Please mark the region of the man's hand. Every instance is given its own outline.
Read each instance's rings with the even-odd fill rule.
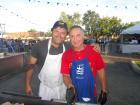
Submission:
[[[32,90],[31,86],[26,86],[25,91],[27,96],[28,94],[28,96],[32,95]]]
[[[101,51],[99,44],[94,43],[90,45],[93,46],[94,51],[98,52],[102,52]]]
[[[76,95],[75,97],[75,91],[74,87],[71,87],[67,89],[66,92],[66,100],[68,105],[72,105],[72,104],[75,100]]]
[[[33,68],[37,61],[37,59],[31,56],[30,56],[28,60],[28,67],[29,67],[26,72],[25,79],[25,91],[26,95],[32,95],[31,81],[32,79],[33,72]]]
[[[102,91],[102,89],[100,95],[98,99],[98,103],[101,103],[99,104],[104,105],[106,103],[107,99],[107,93]]]

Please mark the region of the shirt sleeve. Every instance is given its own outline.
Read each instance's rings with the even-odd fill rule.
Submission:
[[[38,58],[39,51],[38,53],[39,50],[40,52],[39,45],[38,43],[34,45],[31,49],[31,55],[36,58]]]
[[[67,55],[68,55],[67,52],[65,52],[62,57],[61,69],[61,73],[64,75],[69,75],[70,73],[70,65],[71,67],[70,63],[71,64],[69,59]]]
[[[99,51],[94,50],[94,47],[92,45],[90,49],[92,49],[90,51],[92,52],[90,53],[92,57],[91,56],[91,61],[94,62],[93,66],[95,66],[94,69],[99,70],[104,69],[105,68],[105,64],[103,59],[100,53],[101,52],[97,52]],[[95,60],[94,61],[94,59],[95,59]]]
[[[99,70],[104,69],[105,68],[105,64],[103,59],[100,53],[98,51],[97,55],[96,66],[97,64],[96,69]]]

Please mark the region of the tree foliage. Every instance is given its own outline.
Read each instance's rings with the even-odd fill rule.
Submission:
[[[79,13],[75,13],[72,15],[67,14],[64,12],[62,12],[59,19],[67,23],[68,27],[69,28],[74,25],[83,25],[83,27],[85,27],[86,34],[88,35],[95,36],[97,38],[101,36],[106,36],[108,37],[114,35],[119,35],[122,31],[123,30],[129,27],[133,26],[138,23],[140,23],[140,22],[126,23],[124,24],[120,18],[114,16],[112,17],[105,17],[101,18],[98,13],[97,13],[94,11],[88,10],[87,12],[83,14],[82,21],[81,18],[80,20],[81,16]]]
[[[81,20],[80,19],[81,15],[79,13],[75,13],[72,15],[66,14],[65,12],[61,12],[61,14],[59,18],[59,20],[61,20],[67,23],[68,27],[69,28],[74,25],[81,25]]]
[[[52,36],[52,32],[50,31],[49,31],[44,35],[47,37],[51,37]]]
[[[28,32],[37,32],[37,30],[35,29],[32,29],[28,30]]]
[[[100,18],[99,14],[98,14],[94,11],[89,10],[84,14],[83,19],[83,25],[85,26],[85,30],[86,30],[88,35],[93,35],[97,37],[102,36],[110,36],[114,34],[115,35],[121,34],[119,33],[122,31],[123,27],[121,21],[122,20],[118,18],[113,16],[114,17],[106,17]]]
[[[108,37],[114,35],[119,35],[122,31],[123,30],[130,27],[136,25],[134,24],[140,23],[140,22],[126,23],[122,23],[122,20],[119,18],[114,16],[112,17],[103,17],[101,18],[98,13],[97,13],[94,11],[89,10],[83,14],[82,21],[81,19],[81,15],[79,13],[75,13],[71,15],[67,14],[64,12],[62,12],[59,18],[61,20],[67,23],[68,27],[69,28],[74,25],[82,25],[85,29],[87,35],[95,36],[97,38],[101,36],[106,36]]]
[[[102,19],[101,17],[100,24],[100,29],[102,30],[100,30],[102,34],[102,35],[106,35],[110,36],[114,34],[115,35],[121,34],[120,33],[122,30],[121,19],[119,19],[116,17],[110,17],[112,18],[108,17],[103,17]]]
[[[94,11],[88,10],[83,16],[83,24],[85,27],[85,29],[88,35],[96,35],[97,36],[98,35],[99,27],[99,21],[100,19],[99,14],[98,14]]]

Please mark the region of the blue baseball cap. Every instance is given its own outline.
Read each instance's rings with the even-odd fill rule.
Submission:
[[[52,30],[58,27],[64,28],[67,32],[68,30],[68,28],[66,23],[62,21],[56,21],[53,26],[51,30]]]

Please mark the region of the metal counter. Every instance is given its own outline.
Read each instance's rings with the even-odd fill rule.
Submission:
[[[24,59],[25,53],[19,53],[9,54],[11,53],[7,54],[9,53],[2,55],[0,57],[0,79],[4,78],[5,76],[14,72],[17,72],[18,70],[22,70],[21,69],[24,65]]]

